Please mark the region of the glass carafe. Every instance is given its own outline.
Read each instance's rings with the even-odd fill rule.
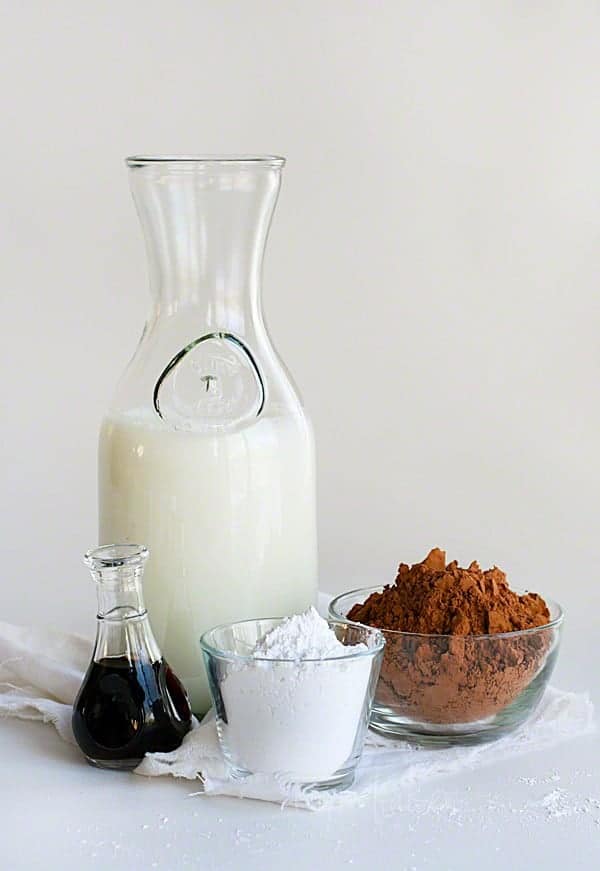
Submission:
[[[219,623],[260,616],[279,616],[301,611],[315,600],[317,576],[316,515],[313,434],[300,399],[271,342],[263,319],[260,290],[263,252],[280,185],[283,158],[266,156],[233,158],[137,157],[129,159],[130,180],[147,247],[152,303],[143,333],[101,428],[99,454],[100,543],[145,541],[152,553],[145,584],[146,603],[160,648],[189,691],[195,713],[208,709],[209,699],[198,641],[203,631]]]

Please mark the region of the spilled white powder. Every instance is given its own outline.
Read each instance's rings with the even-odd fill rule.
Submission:
[[[230,761],[238,769],[256,774],[276,774],[297,782],[307,782],[325,780],[348,765],[359,751],[367,719],[366,695],[372,664],[371,656],[341,657],[367,650],[365,645],[344,646],[313,607],[306,612],[284,620],[259,641],[252,652],[255,662],[249,660],[230,666],[220,686],[226,717],[217,724]]]
[[[569,799],[568,795],[564,789],[558,788],[546,794],[542,800],[541,805],[546,812],[549,818],[556,818],[564,816],[569,816],[577,812],[576,808]]]

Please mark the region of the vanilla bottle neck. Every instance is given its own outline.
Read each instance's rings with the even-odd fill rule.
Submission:
[[[142,578],[148,551],[144,546],[126,545],[108,545],[97,548],[86,555],[86,561],[96,585],[98,607],[97,614],[97,632],[93,658],[97,662],[110,657],[124,657],[132,661],[157,661],[162,656],[152,632],[144,602],[142,588]]]
[[[144,604],[142,588],[142,567],[137,567],[133,569],[121,568],[117,571],[113,569],[100,572],[92,570],[92,574],[96,583],[96,588],[98,607],[97,616],[99,620],[120,621],[132,618],[140,618],[145,616],[147,612]]]

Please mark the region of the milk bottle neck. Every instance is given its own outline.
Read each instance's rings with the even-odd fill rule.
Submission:
[[[192,317],[207,330],[227,330],[242,335],[253,324],[262,323],[260,288],[264,248],[279,189],[282,160],[278,158],[132,158],[128,161],[132,191],[145,238],[155,317]]]

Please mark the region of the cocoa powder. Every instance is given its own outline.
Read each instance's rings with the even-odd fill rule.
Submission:
[[[412,566],[401,564],[394,584],[386,586],[381,593],[373,593],[364,603],[355,605],[348,614],[349,619],[388,631],[377,697],[378,703],[388,706],[400,715],[416,720],[439,724],[469,723],[492,716],[514,701],[541,670],[550,643],[551,629],[514,637],[493,635],[538,627],[550,622],[550,613],[543,599],[535,593],[519,595],[510,589],[504,573],[496,567],[483,572],[475,561],[466,569],[453,562],[447,565],[445,552],[435,547],[424,561]]]

